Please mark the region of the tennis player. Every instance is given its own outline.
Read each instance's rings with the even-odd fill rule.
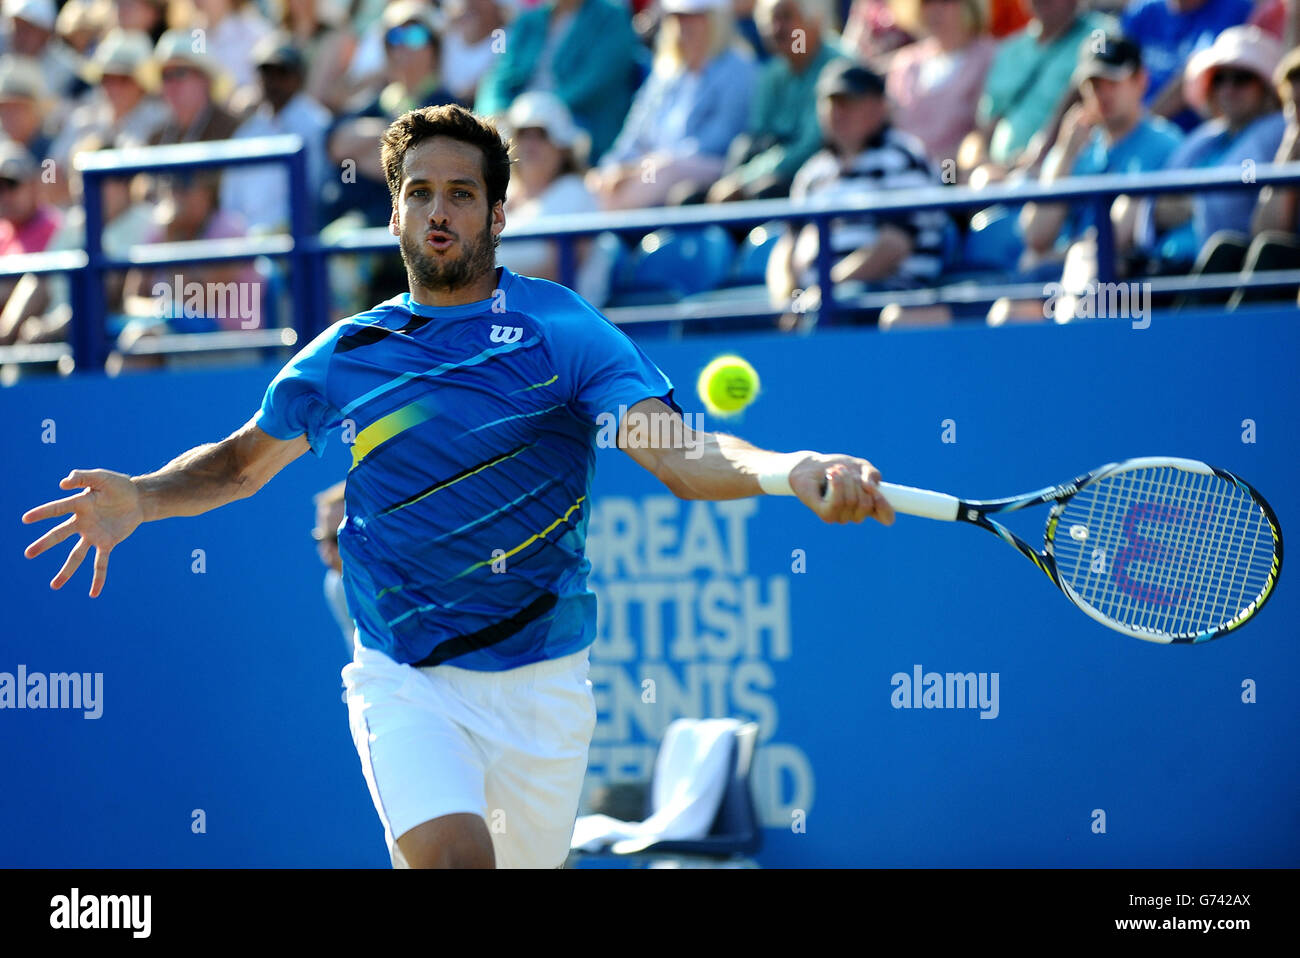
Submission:
[[[399,237],[410,290],[327,329],[293,358],[270,383],[257,415],[226,440],[193,448],[153,474],[130,476],[102,469],[74,470],[59,485],[82,492],[27,511],[25,523],[71,514],[26,549],[28,559],[75,535],[80,537],[50,587],[61,588],[95,546],[91,597],[103,591],[110,552],[142,522],[202,513],[253,494],[309,448],[319,457],[334,432],[352,446],[339,541],[348,607],[357,623],[354,660],[343,669],[353,736],[394,867],[560,867],[567,855],[597,713],[588,675],[588,648],[595,636],[595,609],[584,549],[599,423],[621,410],[619,446],[681,498],[723,500],[769,492],[795,495],[824,522],[894,521],[892,509],[874,490],[880,474],[865,460],[845,455],[765,452],[729,435],[693,432],[682,423],[671,382],[628,337],[567,288],[494,266],[510,169],[508,147],[492,124],[459,107],[445,106],[404,113],[382,135],[381,157],[394,202],[389,229]],[[633,440],[635,416],[668,417],[684,441],[658,448]]]

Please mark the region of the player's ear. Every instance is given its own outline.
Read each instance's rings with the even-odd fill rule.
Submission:
[[[504,203],[499,199],[492,208],[491,223],[490,227],[493,238],[498,237],[504,229],[505,223]]]
[[[400,237],[400,220],[396,202],[395,200],[390,215],[389,230],[392,235]]]

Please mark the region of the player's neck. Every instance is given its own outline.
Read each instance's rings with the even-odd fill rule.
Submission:
[[[498,267],[494,266],[470,284],[453,287],[430,288],[418,284],[411,279],[409,288],[412,300],[418,304],[436,307],[446,307],[470,304],[491,298],[497,286],[498,278]]]

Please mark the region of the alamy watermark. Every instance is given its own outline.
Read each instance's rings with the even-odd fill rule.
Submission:
[[[0,672],[0,709],[82,709],[84,719],[100,719],[103,709],[103,673],[52,673],[28,672],[24,664],[18,664],[16,673]]]
[[[619,422],[623,423],[626,433],[624,447],[632,449],[684,449],[685,459],[701,459],[704,452],[704,413],[685,413],[681,415],[670,411],[628,411],[626,405],[620,405],[617,412],[600,412],[596,418],[597,432],[596,443],[599,448],[618,448]]]
[[[898,672],[891,675],[891,706],[896,709],[924,708],[929,709],[941,708],[950,709],[979,708],[981,719],[995,719],[1000,712],[999,695],[999,673],[976,672],[954,673],[923,672],[921,664],[915,664],[911,673]]]
[[[1089,283],[1080,288],[1068,289],[1060,283],[1053,282],[1044,285],[1043,317],[1062,323],[1075,319],[1131,319],[1133,329],[1146,329],[1151,323],[1151,284],[1147,282],[1107,283]]]
[[[157,317],[164,319],[181,317],[238,320],[241,329],[255,329],[261,327],[261,284],[250,282],[202,283],[195,281],[185,282],[181,274],[175,274],[173,282],[156,282],[150,291],[156,303]]]

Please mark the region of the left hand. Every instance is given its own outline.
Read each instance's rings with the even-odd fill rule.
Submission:
[[[867,518],[873,518],[886,526],[894,524],[895,512],[877,488],[882,474],[869,462],[860,458],[844,455],[819,455],[807,457],[795,467],[790,476],[790,484],[797,497],[824,521],[831,523],[861,522]]]

